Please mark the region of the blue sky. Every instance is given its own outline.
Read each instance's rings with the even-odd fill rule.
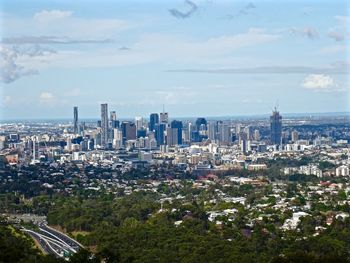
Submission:
[[[116,110],[119,117],[147,116],[152,112],[161,112],[163,103],[171,117],[267,114],[278,101],[281,112],[295,113],[304,112],[331,112],[350,111],[349,100],[349,4],[345,1],[223,1],[209,0],[167,1],[18,1],[2,1],[0,16],[1,26],[1,111],[3,119],[24,118],[63,118],[72,116],[72,106],[78,106],[81,118],[99,117],[99,103],[108,102],[110,110]]]

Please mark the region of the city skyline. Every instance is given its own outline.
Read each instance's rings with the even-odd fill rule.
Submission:
[[[70,118],[72,107],[78,103],[81,114],[89,118],[100,115],[97,108],[102,102],[108,103],[120,116],[131,117],[159,111],[164,103],[168,112],[177,117],[247,115],[253,115],[264,112],[268,114],[278,100],[281,112],[298,113],[349,112],[349,31],[348,4],[344,1],[290,1],[282,3],[275,1],[266,2],[248,1],[194,1],[141,2],[129,3],[125,1],[114,3],[109,1],[89,2],[88,6],[81,1],[70,2],[64,1],[7,1],[2,4],[1,51],[1,96],[0,109],[2,119]]]
[[[350,262],[350,92],[350,0],[116,0],[3,0],[0,6],[0,262],[82,262],[86,263],[135,262],[219,262],[223,263],[242,262],[260,263],[283,262]]]

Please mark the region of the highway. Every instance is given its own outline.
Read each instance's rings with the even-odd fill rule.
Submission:
[[[58,257],[64,258],[68,260],[68,258],[71,254],[76,253],[79,249],[83,247],[82,245],[75,240],[71,238],[65,234],[54,229],[50,227],[43,223],[38,223],[39,230],[35,231],[23,228],[21,229],[28,234],[39,243],[45,253],[54,255]]]

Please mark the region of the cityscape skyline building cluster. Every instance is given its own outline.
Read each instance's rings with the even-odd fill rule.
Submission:
[[[218,143],[221,145],[229,145],[237,142],[241,150],[245,152],[255,147],[261,150],[266,148],[265,143],[279,147],[283,144],[282,131],[282,117],[279,113],[276,108],[270,117],[270,136],[262,144],[260,141],[261,137],[258,128],[253,130],[251,126],[241,127],[241,125],[233,126],[224,121],[208,121],[203,117],[198,117],[195,122],[188,121],[185,126],[183,121],[174,119],[170,121],[168,112],[163,111],[159,113],[150,113],[148,121],[142,117],[135,117],[135,121],[118,121],[116,110],[111,111],[108,115],[108,103],[102,103],[100,120],[97,121],[98,133],[94,134],[93,138],[89,135],[88,140],[85,144],[93,147],[98,146],[104,149],[116,149],[124,147],[129,143],[133,141],[140,146],[152,149],[158,147],[182,145],[188,145],[192,143],[200,143],[207,140]],[[78,106],[73,106],[73,134],[85,136],[84,132],[85,122],[78,124]],[[296,140],[298,136],[296,130],[292,134],[292,140]]]

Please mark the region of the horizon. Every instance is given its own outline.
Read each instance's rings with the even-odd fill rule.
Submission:
[[[232,119],[234,120],[258,118],[262,119],[269,118],[270,114],[269,113],[259,114],[235,115],[211,116],[205,116],[201,115],[195,116],[176,116],[172,117],[169,112],[169,119],[172,120],[178,119],[181,120],[186,120],[195,119],[199,117],[205,118],[209,120],[216,119]],[[289,118],[314,117],[350,117],[350,111],[348,112],[305,112],[283,113],[279,111],[283,119]],[[25,121],[73,121],[73,114],[72,117],[67,117],[45,118],[39,118],[23,119],[19,118],[15,119],[4,119],[0,120],[1,123],[12,121],[16,122]],[[151,113],[149,115],[143,116],[145,115],[127,116],[117,116],[118,120],[133,120],[137,117],[140,117],[144,119],[148,119]],[[102,117],[81,117],[79,113],[79,121],[93,121],[100,120]],[[77,111],[79,112],[79,106]],[[155,113],[160,113],[158,112],[154,112]]]

